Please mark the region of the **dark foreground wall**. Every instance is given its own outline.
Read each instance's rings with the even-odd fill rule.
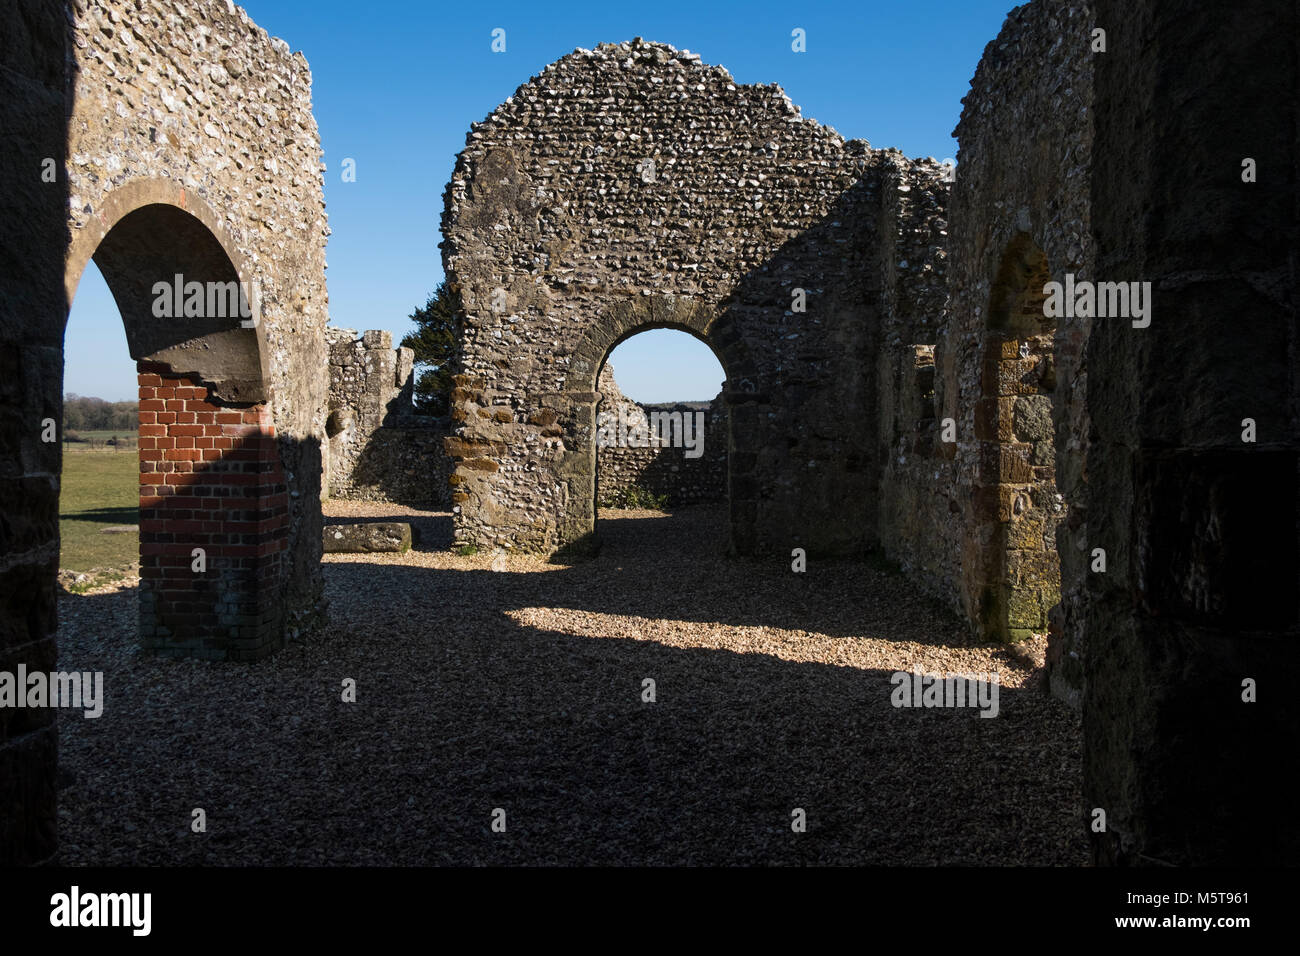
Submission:
[[[51,670],[56,660],[55,633],[57,623],[54,586],[58,563],[57,484],[59,443],[41,443],[40,416],[59,415],[60,395],[43,383],[62,380],[58,333],[36,338],[29,333],[35,320],[59,329],[63,320],[66,183],[42,183],[39,162],[49,156],[62,166],[66,150],[64,66],[71,42],[56,4],[19,0],[0,7],[0,126],[5,140],[0,159],[0,303],[0,547],[0,670],[14,672],[20,662],[33,669]],[[57,741],[53,709],[0,709],[0,865],[36,863],[51,858],[57,844],[55,786]],[[54,255],[30,256],[33,247],[56,250]]]
[[[1088,577],[1086,688],[1084,702],[1086,810],[1105,809],[1107,832],[1093,835],[1097,858],[1104,863],[1294,863],[1300,850],[1300,828],[1294,823],[1294,763],[1300,718],[1297,616],[1297,219],[1297,9],[1293,0],[1253,0],[1211,6],[1191,0],[1100,0],[1095,21],[1107,30],[1108,51],[1096,59],[1092,221],[1098,273],[1112,279],[1153,282],[1155,299],[1150,328],[1135,331],[1125,322],[1097,320],[1089,342],[1089,406],[1094,427],[1088,470],[1090,544],[1107,549],[1108,570]],[[1257,182],[1242,182],[1244,158],[1257,161]],[[1246,417],[1256,421],[1257,442],[1241,440]],[[1243,702],[1243,682],[1256,684],[1257,702]]]

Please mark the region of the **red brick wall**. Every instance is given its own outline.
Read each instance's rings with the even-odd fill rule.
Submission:
[[[288,494],[268,405],[223,406],[206,387],[187,377],[174,376],[166,366],[141,361],[139,371],[139,426],[141,581],[140,631],[145,647],[162,654],[237,659],[259,657],[278,648],[282,640],[282,610],[277,599],[288,532]],[[193,571],[194,548],[205,550],[206,570]]]

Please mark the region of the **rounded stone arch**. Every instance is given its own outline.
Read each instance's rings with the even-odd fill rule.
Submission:
[[[685,332],[708,346],[722,366],[726,377],[726,392],[753,392],[757,390],[755,369],[739,336],[724,334],[728,324],[722,313],[689,297],[665,295],[630,299],[606,309],[590,327],[574,351],[564,383],[564,391],[574,393],[595,392],[599,375],[611,353],[624,341],[642,332],[658,329],[668,329]]]
[[[235,246],[212,207],[192,191],[169,179],[138,179],[109,192],[87,224],[72,232],[65,263],[66,320],[84,269],[94,259],[121,313],[131,354],[136,361],[166,364],[177,374],[197,376],[225,401],[256,404],[270,399],[269,349],[257,309],[258,297],[250,264]],[[219,283],[224,290],[231,281],[247,292],[253,314],[250,328],[239,316],[160,320],[153,315],[154,283],[173,280],[179,274],[188,282]]]
[[[984,640],[1017,641],[1048,630],[1048,614],[1060,599],[1060,565],[1056,545],[1056,529],[1066,512],[1055,483],[1055,432],[1053,406],[1056,383],[1055,344],[1056,320],[1044,314],[1044,286],[1051,277],[1047,255],[1029,232],[1019,231],[1009,240],[998,262],[990,291],[980,347],[980,387],[975,412],[977,458],[970,533],[973,540],[964,577],[979,636]]]
[[[88,261],[95,260],[121,314],[131,355],[137,362],[139,394],[140,639],[146,650],[168,656],[195,656],[213,659],[253,659],[278,650],[284,639],[284,610],[281,600],[289,526],[288,486],[270,406],[269,356],[252,271],[209,204],[172,180],[136,180],[109,193],[86,225],[73,231],[66,251],[64,335],[73,298]],[[203,304],[192,315],[176,314],[174,291],[179,280],[185,302],[188,283],[200,283]]]
[[[576,446],[566,455],[563,472],[572,492],[560,524],[566,551],[583,552],[593,544],[596,528],[597,462],[596,425],[599,400],[598,379],[610,355],[619,344],[642,332],[658,329],[682,331],[705,344],[721,365],[725,374],[724,399],[730,406],[736,395],[756,393],[756,373],[742,339],[732,332],[724,311],[687,296],[655,295],[625,299],[601,311],[573,351],[560,395],[553,402],[561,410],[561,420],[576,438]],[[730,464],[734,433],[729,416],[726,440]],[[728,475],[728,502],[732,500]]]

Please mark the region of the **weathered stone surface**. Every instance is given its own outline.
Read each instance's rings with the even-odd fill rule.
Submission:
[[[1089,398],[1094,441],[1088,455],[1089,544],[1107,548],[1107,573],[1088,575],[1083,712],[1085,807],[1106,809],[1107,830],[1089,834],[1099,863],[1293,865],[1300,852],[1300,830],[1295,826],[1291,759],[1300,738],[1300,628],[1298,476],[1297,245],[1300,216],[1300,76],[1297,72],[1300,14],[1290,0],[1246,0],[1233,7],[1231,30],[1211,30],[1206,7],[1187,0],[1097,0],[1097,23],[1109,26],[1110,49],[1096,60],[1096,146],[1091,173],[1091,219],[1099,273],[1113,281],[1150,281],[1154,295],[1149,328],[1099,318],[1088,342]],[[1250,184],[1241,180],[1245,156],[1274,172]],[[1242,418],[1255,417],[1260,437],[1255,444],[1242,441]],[[1255,703],[1243,701],[1247,679],[1259,688]]]
[[[272,653],[291,634],[318,621],[321,607],[319,478],[326,398],[324,248],[326,237],[319,141],[312,113],[308,65],[224,0],[172,3],[161,0],[13,0],[0,6],[0,180],[0,428],[0,658],[33,662],[53,640],[61,443],[41,441],[42,421],[61,417],[64,330],[69,304],[92,256],[114,296],[141,379],[141,547],[140,630],[142,645],[160,654],[246,660]],[[0,863],[40,862],[54,852],[53,728],[14,738],[0,729]],[[205,318],[154,314],[155,283],[185,280],[245,290],[252,315],[213,309]],[[189,567],[196,546],[213,558],[201,575]]]
[[[392,349],[390,332],[367,331],[359,335],[354,330],[331,327],[325,330],[330,350],[329,415],[326,426],[324,494],[330,497],[394,502],[450,508],[448,479],[452,465],[442,446],[451,424],[447,420],[415,413],[413,403],[413,352],[409,349]]]
[[[1080,640],[1086,531],[1083,474],[1088,432],[1082,362],[1091,320],[1062,319],[1054,329],[1045,323],[1040,297],[1044,280],[1071,272],[1091,278],[1089,168],[1092,133],[1090,7],[1043,0],[1015,8],[980,62],[957,129],[960,146],[951,194],[913,228],[940,249],[947,266],[933,296],[903,296],[884,313],[886,335],[877,359],[880,390],[881,448],[880,544],[892,557],[971,621],[983,639],[1011,640],[1010,612],[1039,604],[1061,588],[1062,574],[1068,622],[1060,634],[1071,649],[1051,656],[1058,686],[1078,692],[1083,680],[1074,643]],[[909,319],[908,302],[927,302],[928,325]],[[1040,569],[1039,580],[1008,572],[1011,564]],[[1062,569],[1036,557],[1059,551]],[[911,188],[904,195],[913,203],[927,191]],[[952,440],[942,441],[946,421]],[[1007,589],[989,584],[1014,581]],[[1016,625],[1020,637],[1033,632]]]
[[[403,547],[406,525],[323,532],[318,508],[323,459],[338,493],[387,498],[436,483],[452,490],[458,542],[534,551],[591,547],[600,469],[616,481],[640,468],[639,454],[597,454],[598,404],[615,393],[597,377],[611,349],[642,328],[680,328],[709,343],[728,375],[709,417],[724,419],[733,548],[746,553],[883,549],[971,622],[978,637],[1012,642],[1048,629],[1048,685],[1084,710],[1085,813],[1104,808],[1109,826],[1091,836],[1100,863],[1292,862],[1298,849],[1285,756],[1296,748],[1300,649],[1296,232],[1300,217],[1296,6],[1283,0],[1240,0],[1226,32],[1191,0],[1096,0],[1110,48],[1092,53],[1093,6],[1041,0],[1014,9],[983,57],[963,104],[958,172],[851,141],[802,117],[777,86],[748,86],[672,47],[639,41],[575,51],[535,77],[470,133],[445,196],[443,262],[468,311],[450,425],[420,428],[391,414],[410,383],[411,359],[382,332],[326,334],[321,166],[306,63],[228,2],[147,0],[12,0],[0,8],[0,182],[0,273],[0,667],[54,664],[59,444],[39,441],[39,421],[58,414],[66,307],[92,255],[116,295],[142,379],[141,639],[156,652],[242,660],[267,655],[319,612],[321,543]],[[0,713],[0,864],[44,862],[55,852],[55,736],[48,713]],[[152,282],[178,272],[209,281],[248,280],[262,293],[258,323],[160,324],[149,310]],[[1152,282],[1153,324],[1045,315],[1042,288],[1069,273],[1081,280]],[[220,532],[192,530],[205,498],[230,508]],[[187,566],[198,540],[217,557],[201,590]],[[1258,162],[1258,182],[1240,179],[1244,151]],[[206,467],[228,441],[232,467]],[[1105,573],[1088,570],[1095,548],[1106,551]],[[701,488],[722,470],[707,455]],[[1245,416],[1261,437],[1241,441]],[[56,182],[37,174],[52,157]]]
[[[348,524],[328,524],[324,526],[323,540],[325,553],[388,552],[404,552],[410,549],[412,541],[411,525],[403,522],[367,522]]]
[[[839,426],[844,407],[870,403],[871,371],[863,361],[878,317],[877,235],[883,168],[907,162],[806,120],[778,87],[738,85],[726,71],[664,44],[635,41],[576,51],[550,66],[471,130],[445,197],[443,263],[467,310],[461,369],[496,398],[458,394],[459,438],[509,439],[497,472],[479,472],[458,485],[457,540],[484,546],[549,552],[591,533],[597,463],[594,428],[598,370],[617,343],[640,329],[670,327],[690,332],[710,344],[725,370],[724,400],[733,413],[731,486],[732,544],[740,551],[787,551],[796,544],[827,552],[860,552],[874,532],[870,428]],[[733,414],[745,405],[761,411],[741,426]],[[543,408],[557,415],[553,425],[537,424]],[[495,421],[502,404],[512,412],[510,425]],[[455,458],[464,446],[447,444]]]

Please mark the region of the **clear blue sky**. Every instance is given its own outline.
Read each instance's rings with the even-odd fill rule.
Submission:
[[[313,70],[315,110],[326,156],[325,195],[332,231],[328,249],[331,324],[358,329],[390,329],[396,340],[409,329],[408,314],[426,299],[443,275],[438,246],[442,193],[471,122],[480,121],[530,77],[575,48],[642,37],[698,52],[706,63],[724,65],[741,83],[779,83],[807,116],[876,147],[897,147],[910,156],[954,157],[953,129],[983,47],[996,36],[1013,0],[851,0],[838,4],[581,1],[562,5],[505,3],[446,5],[430,0],[248,0],[243,4],[254,21],[305,54]],[[79,288],[67,334],[65,390],[115,400],[135,398],[134,371],[116,307],[92,265]],[[641,401],[705,399],[716,393],[716,364],[693,360],[687,336],[644,334],[628,341],[612,356],[623,391]],[[341,160],[356,160],[356,183],[340,182]],[[791,52],[791,30],[806,30],[807,53]],[[491,31],[506,29],[506,53],[491,52]]]

